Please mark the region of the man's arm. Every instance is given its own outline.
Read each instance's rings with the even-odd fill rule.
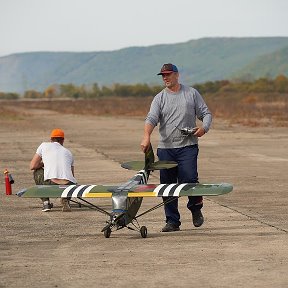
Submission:
[[[31,170],[35,170],[40,168],[44,166],[43,161],[42,163],[42,158],[36,153],[32,159],[30,163],[30,168]]]
[[[144,134],[141,144],[141,148],[144,153],[147,151],[151,143],[150,138],[151,135],[153,131],[155,126],[154,126],[149,123],[145,123],[144,128]]]
[[[195,89],[194,90],[194,95],[196,115],[199,120],[203,123],[201,128],[198,128],[194,134],[194,136],[201,137],[206,133],[209,131],[212,121],[212,115],[208,107],[200,93]]]

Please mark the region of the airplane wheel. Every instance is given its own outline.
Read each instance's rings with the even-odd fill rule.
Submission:
[[[104,232],[104,234],[105,238],[109,238],[111,234],[111,228],[107,228]]]
[[[142,238],[146,238],[147,236],[147,230],[146,226],[142,226],[140,229],[140,233],[142,237]]]

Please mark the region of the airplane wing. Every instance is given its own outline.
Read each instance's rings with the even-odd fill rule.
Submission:
[[[151,197],[174,196],[215,196],[228,193],[233,190],[233,186],[228,183],[211,184],[187,183],[181,184],[158,184],[136,185],[128,189],[119,190],[119,186],[91,185],[41,185],[35,186],[22,190],[17,193],[18,197],[33,198],[40,198],[44,197],[55,198],[77,197],[86,198],[109,198],[117,194],[126,195],[129,197]]]
[[[233,190],[233,186],[228,183],[209,184],[189,183],[184,183],[180,184],[174,183],[176,184],[157,184],[137,185],[133,190],[128,193],[128,197],[156,197],[177,196],[175,197],[182,196],[215,196],[228,193]]]
[[[93,185],[37,185],[20,191],[16,193],[18,197],[33,198],[40,198],[44,197],[55,198],[77,197],[88,198],[97,198],[102,197],[106,198],[112,197],[112,193],[119,187],[117,186]]]

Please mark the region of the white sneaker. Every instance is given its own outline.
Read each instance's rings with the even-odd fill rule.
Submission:
[[[53,203],[49,203],[49,201],[44,201],[43,203],[43,207],[42,212],[49,212],[53,206]]]

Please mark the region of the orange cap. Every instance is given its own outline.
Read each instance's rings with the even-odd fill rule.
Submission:
[[[63,138],[64,140],[64,131],[58,128],[57,129],[53,129],[50,136],[52,138]]]

